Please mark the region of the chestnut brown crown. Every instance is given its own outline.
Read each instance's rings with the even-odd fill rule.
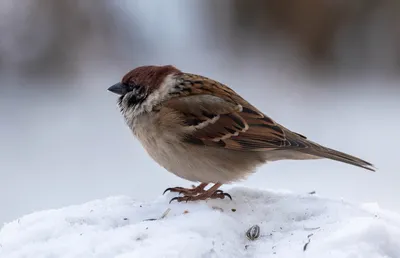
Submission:
[[[125,74],[120,82],[108,88],[108,90],[114,93],[122,96],[131,91],[137,87],[142,87],[146,88],[146,92],[150,93],[159,87],[167,76],[171,74],[177,73],[181,73],[181,71],[175,67],[171,65],[166,65],[164,66],[141,66],[134,69]]]
[[[128,72],[122,79],[121,83],[128,85],[137,85],[146,86],[151,89],[155,89],[159,87],[167,75],[174,73],[179,73],[180,71],[175,67],[171,65],[166,65],[164,66],[141,66],[134,69]]]

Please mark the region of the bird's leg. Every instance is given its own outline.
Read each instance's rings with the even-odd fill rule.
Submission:
[[[200,193],[197,195],[185,195],[181,197],[177,197],[170,199],[170,203],[175,200],[179,202],[186,201],[186,202],[191,201],[203,200],[210,199],[224,199],[225,197],[229,197],[232,201],[232,197],[229,194],[225,193],[221,190],[217,189],[223,184],[219,183],[217,183],[209,189]]]
[[[186,196],[192,196],[205,192],[205,187],[209,184],[207,183],[202,183],[196,187],[192,188],[192,189],[180,187],[176,187],[168,188],[165,190],[163,194],[164,194],[168,191],[172,192],[176,192],[184,194]]]

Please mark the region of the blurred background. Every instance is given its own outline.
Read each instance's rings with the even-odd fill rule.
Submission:
[[[150,159],[126,126],[116,104],[116,96],[106,90],[109,86],[119,81],[125,73],[136,66],[172,64],[184,71],[201,74],[227,84],[279,123],[322,144],[366,159],[377,166],[379,172],[373,173],[351,166],[328,160],[275,162],[260,168],[258,172],[239,184],[244,186],[276,190],[285,189],[301,194],[315,190],[319,195],[359,202],[375,202],[385,208],[400,212],[399,194],[400,172],[397,165],[400,127],[400,2],[395,0],[366,0],[344,1],[314,0],[295,1],[283,0],[246,1],[236,0],[154,0],[116,1],[96,0],[80,1],[24,0],[20,1],[2,0],[0,6],[0,224],[34,211],[60,207],[115,195],[128,195],[140,200],[150,200],[162,194],[165,188],[178,185],[187,186],[191,184],[167,172]]]

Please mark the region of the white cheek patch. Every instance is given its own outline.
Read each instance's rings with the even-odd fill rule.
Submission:
[[[164,81],[157,90],[153,91],[146,99],[142,104],[141,106],[144,110],[142,111],[151,112],[153,108],[168,98],[169,98],[169,94],[174,90],[174,86],[176,85],[176,80],[173,75],[174,74],[169,74],[164,80]]]
[[[169,98],[169,94],[173,91],[176,84],[176,80],[172,73],[165,78],[163,83],[161,84],[159,88],[154,91],[149,95],[147,97],[140,105],[136,105],[131,108],[128,102],[132,94],[131,92],[125,95],[121,103],[121,110],[129,126],[133,127],[135,118],[146,112],[152,112],[153,108],[165,100]]]

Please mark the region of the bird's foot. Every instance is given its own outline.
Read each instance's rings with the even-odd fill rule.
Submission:
[[[163,194],[164,194],[169,191],[172,192],[177,192],[186,196],[193,196],[206,192],[206,191],[204,188],[209,184],[203,183],[198,186],[191,189],[188,188],[178,187],[167,188],[164,192]]]
[[[176,201],[181,202],[185,202],[194,201],[212,199],[225,199],[223,198],[228,197],[232,200],[231,194],[225,193],[221,190],[217,190],[215,191],[204,191],[204,192],[197,195],[186,195],[179,197],[175,197],[170,200],[170,203],[176,200]]]

